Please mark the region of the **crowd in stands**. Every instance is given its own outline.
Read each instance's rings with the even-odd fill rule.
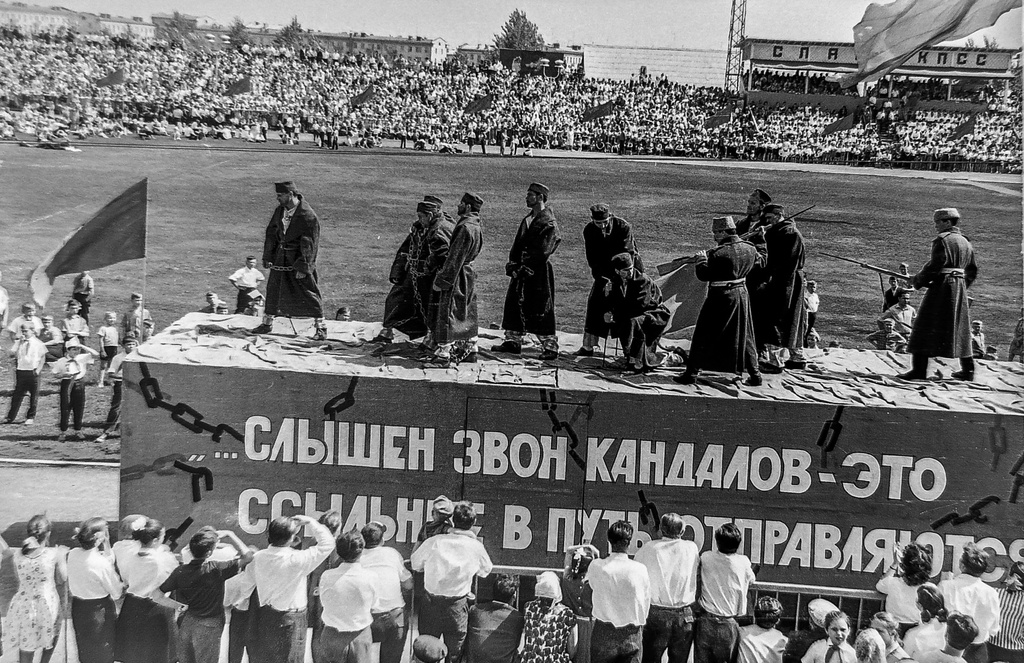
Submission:
[[[552,77],[520,74],[495,66],[471,67],[452,61],[439,65],[367,56],[261,47],[217,51],[176,49],[163,43],[137,44],[121,38],[66,36],[26,37],[6,30],[0,34],[0,74],[8,83],[0,93],[0,139],[33,134],[44,143],[92,137],[163,136],[180,139],[238,139],[260,142],[268,140],[268,128],[278,132],[284,142],[296,142],[302,133],[312,133],[317,147],[380,146],[382,139],[396,139],[411,149],[458,151],[461,145],[497,146],[501,154],[530,154],[533,147],[686,157],[908,165],[922,163],[944,168],[976,168],[1020,172],[1020,85],[1016,80],[1010,96],[977,116],[975,132],[953,140],[952,133],[969,118],[967,114],[898,112],[911,96],[902,92],[895,108],[862,112],[854,129],[826,135],[823,130],[840,116],[816,106],[780,105],[744,109],[719,88],[696,88],[645,75],[622,82],[591,79],[575,73]],[[803,92],[803,76],[757,71],[755,88]],[[611,99],[616,102],[614,114],[584,124],[583,112]],[[814,93],[845,94],[829,76],[811,76]],[[123,67],[125,84],[97,88],[97,80]],[[493,106],[478,113],[463,113],[469,103],[490,93]],[[230,96],[228,87],[248,76],[252,91]],[[355,108],[349,101],[373,84],[376,93]],[[732,120],[715,127],[708,118],[731,113]],[[906,90],[927,93],[908,83]]]
[[[44,514],[29,518],[21,545],[12,548],[0,537],[0,562],[12,563],[19,582],[4,623],[3,646],[30,662],[39,650],[48,662],[66,625],[83,663],[217,663],[226,635],[229,662],[277,663],[303,660],[308,640],[314,663],[401,663],[411,635],[413,610],[418,617],[410,663],[659,663],[667,651],[669,663],[717,663],[1016,663],[1024,653],[1024,562],[1012,563],[998,589],[983,582],[990,555],[974,543],[967,542],[953,572],[943,572],[936,586],[930,548],[912,542],[895,551],[892,563],[877,583],[885,608],[857,622],[823,597],[807,602],[806,630],[772,593],[760,594],[752,587],[756,569],[742,552],[743,534],[733,522],[717,527],[711,549],[701,552],[693,541],[683,539],[684,519],[677,513],[664,514],[652,527],[651,538],[630,557],[635,531],[629,522],[620,520],[608,526],[606,555],[588,543],[567,548],[562,572],[542,571],[531,591],[514,575],[497,574],[484,543],[474,534],[477,513],[471,502],[454,503],[444,495],[433,499],[430,519],[420,529],[409,560],[386,543],[391,535],[381,521],[346,529],[340,512],[275,518],[268,523],[265,546],[252,548],[231,531],[200,526],[178,550],[185,532],[168,530],[158,521],[139,513],[120,520],[115,542],[104,519],[88,518],[76,529],[69,548],[52,539],[53,525]],[[304,534],[313,536],[313,545],[304,545]]]

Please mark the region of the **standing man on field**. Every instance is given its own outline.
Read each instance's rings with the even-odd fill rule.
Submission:
[[[962,233],[959,224],[961,216],[957,208],[942,208],[933,212],[933,222],[938,235],[932,242],[930,261],[911,279],[914,289],[927,288],[910,336],[908,351],[912,356],[912,370],[899,376],[910,381],[927,379],[928,359],[932,357],[959,358],[961,370],[952,374],[953,378],[965,381],[973,381],[975,368],[970,337],[970,315],[967,290],[977,278],[978,270],[972,245]]]
[[[237,289],[235,314],[243,314],[249,306],[251,298],[250,294],[257,290],[260,283],[266,279],[256,266],[257,264],[256,256],[250,254],[246,259],[245,265],[233,273],[227,280]]]
[[[324,341],[327,336],[316,267],[320,230],[319,218],[291,181],[275,183],[275,193],[278,205],[267,228],[262,260],[264,268],[270,269],[263,323],[252,331],[258,335],[272,332],[274,315],[314,318],[314,341]]]

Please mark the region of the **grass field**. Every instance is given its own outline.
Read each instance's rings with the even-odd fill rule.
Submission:
[[[0,145],[0,173],[4,182],[0,220],[0,267],[16,313],[18,303],[28,299],[27,274],[59,240],[122,190],[144,176],[150,179],[149,253],[145,296],[159,328],[204,304],[204,293],[211,288],[233,303],[233,291],[226,279],[249,253],[261,254],[263,232],[275,204],[271,182],[292,178],[322,219],[319,271],[327,311],[349,304],[355,319],[379,320],[388,288],[387,273],[395,251],[414,217],[415,203],[428,193],[442,196],[451,212],[464,189],[483,196],[484,250],[478,262],[481,325],[498,324],[507,280],[502,269],[517,225],[526,212],[523,193],[531,180],[545,182],[552,190],[550,205],[558,216],[563,241],[554,259],[559,327],[581,332],[589,280],[581,236],[592,203],[603,201],[634,224],[645,260],[649,265],[711,246],[710,219],[724,213],[741,214],[748,190],[763,187],[791,211],[817,205],[799,224],[809,249],[807,276],[818,281],[821,300],[818,327],[824,340],[838,340],[846,347],[863,347],[882,303],[876,275],[816,253],[825,250],[891,268],[905,260],[914,271],[926,260],[933,233],[931,210],[956,205],[964,216],[963,228],[976,248],[981,275],[973,290],[974,316],[985,320],[989,343],[1000,345],[1002,357],[1021,308],[1021,198],[951,181],[879,177],[862,170],[831,174],[614,160],[539,159],[436,155],[406,152],[296,152],[212,149],[141,149],[85,145],[79,154]],[[143,262],[135,261],[97,271],[96,320],[107,310],[124,311],[130,292],[142,289]],[[56,434],[56,407],[44,407],[36,427],[0,429],[0,455],[24,448],[24,440],[51,440]],[[57,316],[70,291],[71,277],[59,279],[48,309]],[[91,389],[88,420],[101,421],[109,394]],[[9,394],[13,379],[7,370],[0,380],[0,396]],[[68,446],[71,457],[104,455],[95,445],[81,453]]]

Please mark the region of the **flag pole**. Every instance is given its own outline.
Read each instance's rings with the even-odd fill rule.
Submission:
[[[140,345],[144,341],[145,329],[145,316],[147,301],[147,287],[148,247],[148,178],[146,178],[146,193],[144,203],[144,215],[143,215],[145,227],[144,234],[144,248],[142,278],[142,309],[140,312],[140,337],[138,341]]]

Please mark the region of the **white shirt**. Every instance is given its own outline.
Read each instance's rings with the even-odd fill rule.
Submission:
[[[815,642],[811,645],[801,660],[804,663],[824,663],[826,657],[831,646],[831,642],[826,638]],[[856,652],[848,642],[844,641],[839,646],[839,650],[833,654],[829,663],[857,663]]]
[[[786,646],[788,642],[788,638],[776,629],[766,629],[752,624],[741,628],[740,634],[739,653],[737,663],[781,663]]]
[[[111,545],[111,551],[114,557],[116,567],[120,573],[125,566],[128,557],[136,555],[141,548],[141,543],[132,539],[124,539],[116,542]]]
[[[16,359],[16,370],[27,371],[34,371],[39,372],[45,363],[46,351],[46,347],[44,343],[34,336],[27,339],[19,338],[11,350]]]
[[[377,599],[372,609],[372,613],[384,613],[399,608],[404,607],[405,603],[402,593],[402,582],[411,579],[411,574],[405,565],[401,554],[393,548],[379,546],[374,548],[364,550],[359,561],[362,567],[373,576]]]
[[[283,231],[283,233],[287,233],[292,217],[297,209],[297,205],[292,208],[284,208],[283,211],[281,220]]]
[[[239,269],[228,278],[230,282],[239,287],[256,288],[260,282],[265,278],[261,271],[255,268],[250,269],[246,266]]]
[[[323,607],[322,620],[325,625],[342,632],[358,632],[370,626],[373,621],[371,609],[378,597],[375,587],[375,577],[358,562],[352,563],[343,562],[336,568],[325,571],[321,577],[319,587],[320,600]]]
[[[113,556],[101,553],[97,548],[86,550],[80,548],[75,548],[69,551],[67,562],[67,569],[69,590],[72,596],[82,599],[97,599],[109,596],[114,600],[118,600],[123,594],[123,585],[115,570]]]
[[[17,340],[20,336],[20,328],[23,323],[27,322],[33,325],[37,335],[42,329],[43,325],[40,316],[32,316],[31,318],[27,318],[23,315],[13,319],[10,325],[8,325],[7,330],[11,333],[12,339]]]
[[[107,373],[115,379],[123,379],[123,363],[128,354],[122,350],[113,357],[109,366],[108,365]]]
[[[117,326],[110,326],[104,325],[99,328],[97,333],[100,345],[109,347],[112,346],[117,346],[119,343],[119,332]]]
[[[85,376],[88,371],[88,366],[93,363],[93,358],[91,354],[87,352],[81,352],[75,358],[64,357],[54,362],[51,368],[54,376],[60,379],[68,378],[77,380]]]
[[[917,587],[911,587],[901,578],[894,576],[880,578],[876,585],[876,590],[886,595],[885,609],[895,617],[901,623],[919,624],[921,620],[921,611],[917,604]]]
[[[118,568],[127,593],[146,598],[166,580],[174,569],[178,566],[178,562],[174,555],[166,550],[154,549],[141,556],[138,551],[134,555],[129,555],[118,561]]]
[[[919,663],[966,663],[964,658],[947,654],[941,650],[935,650],[923,654],[917,659]]]
[[[309,526],[313,531],[317,546],[303,550],[296,550],[290,547],[273,546],[256,552],[252,562],[247,566],[244,575],[250,580],[247,584],[248,591],[241,591],[246,596],[251,593],[253,587],[258,589],[260,605],[267,606],[279,611],[303,610],[307,608],[307,577],[335,548],[335,538],[326,527],[317,523],[310,523]]]
[[[652,605],[663,607],[678,608],[693,604],[696,599],[699,550],[694,542],[688,540],[663,538],[658,540],[654,540],[641,547],[634,559],[646,567],[650,581]]]
[[[651,602],[651,588],[647,569],[644,565],[630,559],[626,553],[612,553],[607,558],[594,560],[588,569],[587,579],[593,591],[593,618],[620,627],[629,625],[640,626],[646,622]]]
[[[1000,628],[1000,605],[997,591],[983,582],[980,578],[963,573],[953,578],[942,581],[939,586],[945,602],[945,607],[950,613],[957,612],[972,617],[978,626],[979,633],[973,642],[977,644],[985,643],[991,635],[997,634]]]
[[[708,612],[721,617],[727,617],[747,614],[747,595],[749,584],[755,580],[750,561],[746,556],[738,553],[727,555],[715,550],[709,550],[700,555],[700,570],[702,585],[701,606]]]
[[[804,297],[807,311],[809,313],[815,313],[818,311],[820,298],[816,291],[815,293],[805,293]]]
[[[461,597],[471,593],[473,576],[486,577],[491,571],[493,565],[483,545],[472,531],[455,529],[447,533],[428,538],[411,556],[411,565],[414,570],[424,572],[425,591],[436,596]]]
[[[904,638],[904,649],[911,658],[918,660],[919,656],[930,651],[941,650],[945,645],[946,624],[933,617],[931,621],[912,628],[907,632]]]

